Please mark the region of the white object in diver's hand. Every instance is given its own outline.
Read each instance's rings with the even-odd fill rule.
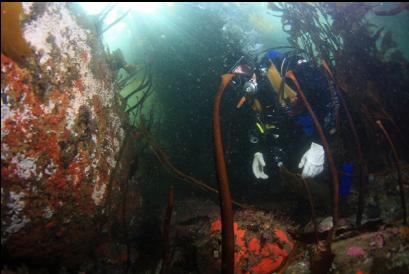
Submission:
[[[268,175],[264,173],[263,168],[266,165],[264,159],[263,154],[259,152],[257,152],[254,154],[252,166],[253,172],[256,178],[259,179],[268,179]]]
[[[316,176],[323,172],[324,166],[325,155],[324,150],[322,146],[313,142],[312,141],[310,149],[304,154],[299,164],[298,168],[303,168],[302,173],[302,177],[305,178],[311,178]]]

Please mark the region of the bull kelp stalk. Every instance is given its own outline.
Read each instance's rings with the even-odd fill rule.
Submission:
[[[366,163],[363,158],[362,148],[360,140],[353,120],[341,90],[337,94],[343,108],[346,114],[348,122],[352,132],[354,139],[355,144],[358,152],[359,161],[360,165],[360,173],[359,190],[358,205],[358,209],[356,219],[356,225],[359,226],[361,225],[363,211],[364,205],[364,189],[367,185],[367,167]],[[322,59],[322,63],[327,75],[328,80],[332,89],[336,81],[334,76],[328,64],[325,59]]]
[[[216,168],[218,180],[220,205],[221,209],[222,233],[222,273],[230,274],[234,274],[234,241],[233,218],[233,214],[231,196],[227,171],[224,155],[221,132],[220,119],[220,104],[223,93],[226,87],[231,80],[234,74],[223,74],[220,85],[217,91],[215,99],[213,115],[214,150],[216,162]]]
[[[399,188],[401,199],[402,212],[404,225],[407,225],[407,219],[406,204],[404,190],[401,171],[400,165],[400,161],[396,150],[391,138],[380,120],[376,121],[376,122],[383,133],[389,144],[393,153],[394,158],[394,162],[397,170],[398,176]]]
[[[292,80],[296,86],[298,92],[302,99],[304,104],[312,118],[316,129],[317,129],[319,135],[326,154],[327,155],[332,177],[333,187],[333,227],[329,233],[327,241],[329,247],[331,243],[338,223],[338,214],[339,192],[339,182],[334,160],[331,151],[330,151],[328,142],[325,136],[321,126],[305,95],[300,86],[297,80],[293,71],[288,71],[286,76]]]
[[[317,246],[319,244],[318,229],[318,225],[317,223],[315,211],[312,197],[308,183],[304,178],[301,178],[302,181],[308,197],[311,214],[312,223],[313,223],[315,238],[316,238],[316,242]]]
[[[364,190],[367,184],[367,167],[366,163],[363,158],[362,150],[360,141],[355,126],[348,108],[344,98],[341,91],[338,93],[340,100],[341,104],[343,107],[347,117],[348,122],[350,126],[354,139],[357,148],[360,165],[360,175],[359,188],[358,205],[358,209],[356,219],[356,225],[359,226],[361,225],[363,211],[364,205]]]
[[[164,274],[169,273],[170,269],[171,256],[170,243],[170,230],[171,220],[174,204],[174,188],[172,185],[169,189],[168,194],[168,199],[166,213],[163,226],[163,244],[162,263],[162,267],[160,273],[160,274]]]

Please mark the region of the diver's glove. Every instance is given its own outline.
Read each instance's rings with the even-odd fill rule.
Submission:
[[[259,152],[258,152],[254,154],[252,166],[253,172],[256,178],[259,179],[268,179],[268,175],[264,173],[263,168],[266,165],[264,159],[263,154]]]
[[[322,146],[316,143],[312,142],[311,145],[310,149],[304,154],[299,164],[298,168],[303,168],[302,172],[302,176],[303,178],[314,177],[320,174],[323,170],[323,168],[325,156],[324,150]]]

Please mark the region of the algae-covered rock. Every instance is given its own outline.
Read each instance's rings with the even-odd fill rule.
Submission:
[[[17,56],[5,47],[14,36],[6,36],[16,22],[11,25],[7,16],[2,16],[1,95],[1,206],[2,221],[1,228],[2,253],[12,257],[39,258],[52,261],[59,258],[73,263],[88,252],[99,233],[101,223],[99,218],[105,212],[110,188],[113,192],[119,191],[118,180],[109,180],[117,163],[117,156],[125,134],[122,126],[123,112],[119,104],[108,70],[95,70],[109,74],[94,74],[92,67],[108,67],[104,58],[103,47],[93,36],[93,29],[86,29],[78,22],[78,18],[67,3],[23,3],[19,13],[24,13],[25,20],[16,41]],[[26,55],[27,48],[20,49],[21,39],[30,45],[31,59],[23,68],[18,62]],[[3,27],[8,31],[4,38]],[[120,169],[127,167],[121,164]],[[115,200],[110,205],[115,206]]]

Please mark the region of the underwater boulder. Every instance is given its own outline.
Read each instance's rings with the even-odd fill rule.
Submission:
[[[2,255],[13,258],[47,259],[50,263],[57,258],[72,263],[83,260],[83,254],[88,252],[101,230],[103,216],[114,211],[107,208],[108,193],[114,195],[119,189],[117,180],[109,180],[117,164],[117,156],[125,135],[122,125],[123,115],[104,56],[103,47],[91,29],[86,29],[80,19],[78,9],[74,12],[69,3],[22,3],[25,19],[21,32],[33,52],[32,60],[23,68],[10,56],[4,55],[2,34],[1,79],[1,208],[2,219],[1,228]],[[115,200],[109,205],[115,208]]]

